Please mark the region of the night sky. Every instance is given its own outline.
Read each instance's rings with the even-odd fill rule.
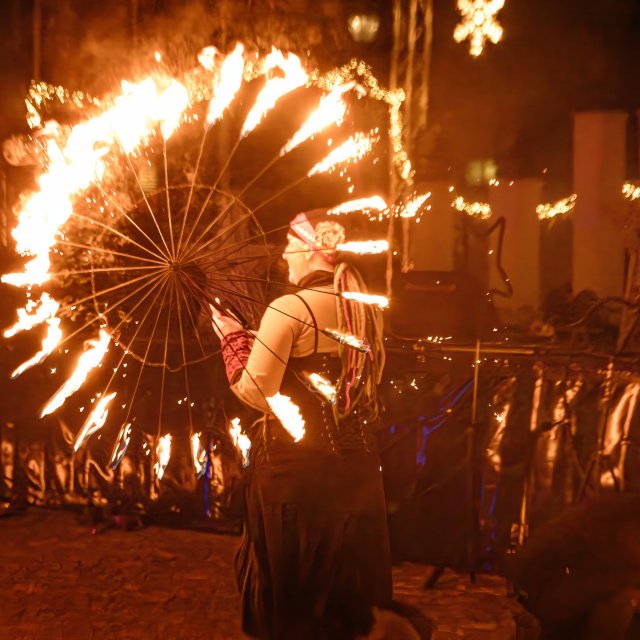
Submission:
[[[419,178],[451,178],[459,181],[469,160],[491,157],[497,164],[500,177],[511,178],[538,175],[547,167],[546,180],[563,192],[570,185],[572,115],[576,110],[623,109],[633,114],[640,104],[640,0],[507,0],[498,17],[506,32],[498,45],[489,44],[479,59],[469,56],[467,43],[456,44],[451,36],[458,18],[454,0],[435,0],[433,63],[430,90],[429,128],[418,137],[414,156]],[[266,20],[270,13],[278,17],[275,23],[290,30],[274,39],[301,49],[309,43],[312,57],[322,65],[341,64],[355,54],[367,59],[386,83],[391,39],[391,0],[349,2],[294,0],[276,3],[265,0],[233,3],[233,20],[221,30],[224,3],[203,0],[189,4],[167,0],[140,0],[140,30],[155,43],[187,56],[201,44],[251,33],[249,21],[237,21],[238,16],[256,15]],[[62,83],[70,87],[104,92],[130,69],[133,75],[137,67],[136,55],[130,44],[127,0],[107,2],[64,0],[43,0],[43,27],[42,78],[48,81]],[[22,100],[32,67],[31,1],[5,0],[0,9],[2,83],[0,137],[24,128]],[[357,45],[348,39],[345,16],[364,7],[379,12],[382,25],[377,40],[369,45]],[[629,176],[637,174],[636,151],[630,149]],[[634,117],[630,126],[630,140],[637,140]]]

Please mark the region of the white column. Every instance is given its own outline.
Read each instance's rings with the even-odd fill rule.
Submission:
[[[578,195],[574,215],[573,254],[573,288],[575,294],[585,289],[592,289],[601,297],[622,295],[624,278],[624,251],[621,189],[626,175],[626,130],[628,113],[619,111],[577,113],[574,117],[574,137],[573,162],[574,190]]]

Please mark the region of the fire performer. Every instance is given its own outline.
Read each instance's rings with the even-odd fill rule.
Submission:
[[[228,316],[212,308],[214,328],[221,340],[224,361],[232,390],[243,402],[265,414],[251,429],[252,448],[246,488],[245,531],[236,561],[238,583],[242,596],[244,633],[263,638],[349,638],[368,633],[373,621],[372,607],[387,607],[391,601],[391,568],[381,470],[373,430],[378,417],[376,391],[384,362],[381,315],[374,307],[341,297],[343,291],[365,291],[363,280],[355,269],[339,259],[338,245],[345,241],[345,228],[325,215],[321,210],[298,214],[291,222],[284,256],[293,293],[278,298],[267,308],[255,337]],[[361,341],[356,349],[322,331],[327,328],[357,336]],[[290,420],[282,414],[282,403],[294,413]]]

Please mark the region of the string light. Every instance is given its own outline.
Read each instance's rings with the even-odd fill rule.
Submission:
[[[553,218],[557,216],[566,214],[574,208],[577,199],[577,195],[575,193],[567,197],[559,200],[553,203],[547,203],[541,204],[536,207],[536,212],[540,220]]]
[[[622,188],[622,192],[625,198],[632,201],[640,198],[640,186],[630,183],[625,183]]]
[[[483,51],[486,40],[490,40],[494,45],[502,39],[503,29],[494,17],[504,7],[504,0],[457,0],[457,8],[462,17],[460,23],[455,27],[453,37],[459,43],[469,38],[470,54],[475,57],[479,56]]]
[[[470,216],[486,220],[493,214],[489,203],[475,202],[467,203],[462,196],[456,197],[451,206],[457,210],[465,213]]]
[[[361,60],[353,59],[347,64],[320,76],[314,77],[314,84],[321,88],[330,89],[338,82],[344,82],[355,77],[365,88],[368,96],[373,99],[387,104],[389,111],[389,128],[388,133],[393,152],[392,161],[401,178],[409,188],[413,185],[413,178],[415,173],[405,149],[402,137],[403,125],[401,108],[405,98],[404,90],[398,89],[392,91],[381,88],[377,79],[371,71],[371,67]]]

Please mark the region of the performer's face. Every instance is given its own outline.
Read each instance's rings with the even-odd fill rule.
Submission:
[[[291,234],[287,234],[288,243],[283,254],[283,258],[287,263],[289,271],[289,281],[293,284],[298,284],[303,277],[309,273],[309,259],[311,255],[311,251],[306,243]]]

